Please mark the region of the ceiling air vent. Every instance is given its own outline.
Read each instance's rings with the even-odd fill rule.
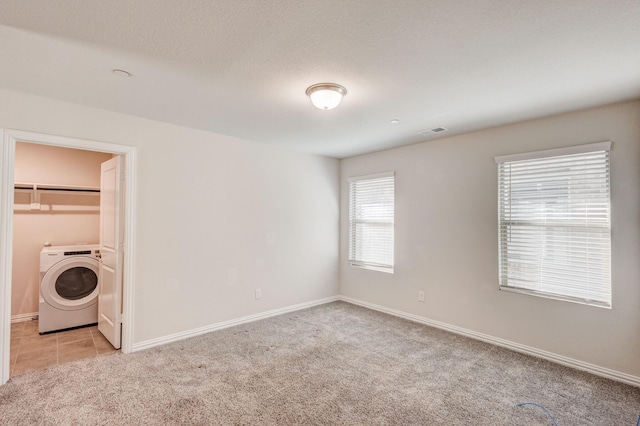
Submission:
[[[441,127],[437,127],[435,128],[419,131],[418,133],[422,135],[429,135],[444,132],[448,130],[447,128]]]

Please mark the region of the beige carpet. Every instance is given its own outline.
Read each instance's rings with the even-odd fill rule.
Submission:
[[[133,425],[187,424],[254,425],[553,425],[543,410],[533,405],[514,407],[519,402],[533,402],[544,405],[552,414],[559,425],[635,425],[640,409],[640,389],[608,380],[342,302],[337,302],[236,327],[129,355],[108,355],[57,366],[47,370],[17,376],[0,389],[0,423],[12,425],[96,424]]]

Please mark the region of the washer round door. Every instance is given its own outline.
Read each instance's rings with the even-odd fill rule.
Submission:
[[[85,308],[97,302],[98,292],[98,260],[93,258],[81,256],[67,258],[55,264],[47,271],[42,279],[40,290],[43,298],[48,304],[58,309],[65,310],[77,310]]]

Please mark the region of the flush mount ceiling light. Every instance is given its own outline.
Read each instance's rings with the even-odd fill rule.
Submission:
[[[347,91],[344,87],[333,83],[322,83],[318,84],[315,84],[307,88],[306,93],[309,97],[313,105],[319,109],[324,110],[329,110],[337,107],[340,103],[344,95],[346,95]]]

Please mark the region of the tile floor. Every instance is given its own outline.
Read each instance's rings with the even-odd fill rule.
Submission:
[[[41,369],[64,363],[108,353],[116,351],[98,330],[96,326],[88,327],[40,335],[38,331],[38,320],[11,324],[10,369],[11,377],[30,371]]]

